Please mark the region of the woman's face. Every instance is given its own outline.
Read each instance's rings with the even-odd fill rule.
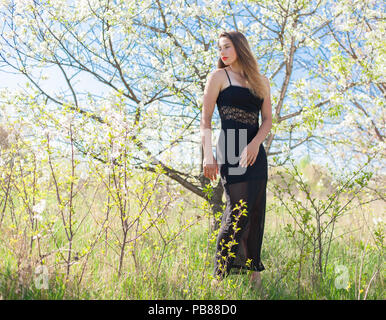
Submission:
[[[235,49],[231,41],[226,37],[220,37],[218,45],[220,46],[218,47],[219,51],[220,57],[224,64],[229,65],[236,61],[237,57]]]

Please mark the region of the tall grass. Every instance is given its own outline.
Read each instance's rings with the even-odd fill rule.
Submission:
[[[59,259],[45,262],[49,270],[49,278],[48,289],[37,289],[36,280],[38,276],[34,272],[35,266],[22,244],[25,239],[22,234],[14,234],[10,219],[6,219],[2,225],[0,258],[1,270],[0,293],[3,299],[359,299],[363,299],[366,293],[366,299],[384,299],[383,284],[382,256],[374,244],[370,232],[349,232],[333,243],[330,250],[330,257],[326,275],[323,280],[311,278],[311,263],[305,261],[298,297],[298,251],[296,245],[287,235],[281,223],[285,213],[271,203],[267,212],[265,235],[263,241],[262,258],[266,269],[262,273],[262,287],[259,291],[249,284],[248,274],[230,275],[216,288],[211,287],[214,250],[214,237],[210,234],[209,223],[210,215],[203,213],[204,209],[197,206],[185,207],[182,216],[174,208],[167,214],[174,218],[170,228],[177,228],[180,219],[199,214],[203,217],[178,237],[169,245],[163,248],[160,236],[155,230],[151,232],[137,244],[136,260],[132,255],[126,255],[122,273],[119,278],[117,271],[119,262],[116,251],[106,249],[104,241],[99,242],[90,254],[84,268],[82,282],[78,283],[81,274],[84,257],[73,264],[70,278],[66,280],[66,267]],[[89,217],[83,224],[79,238],[74,241],[74,248],[82,248],[94,235],[94,230],[99,226]],[[336,288],[335,281],[341,275],[336,273],[336,265],[344,265],[348,272],[349,284],[347,288]],[[55,231],[57,244],[60,248],[65,242],[64,227],[59,225]],[[48,241],[45,248],[55,247],[54,243]],[[360,218],[361,213],[357,212],[351,219]]]

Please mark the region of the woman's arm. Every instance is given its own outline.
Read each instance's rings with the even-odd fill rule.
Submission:
[[[219,72],[221,70],[215,70],[209,74],[207,80],[204,91],[202,112],[200,126],[201,139],[204,152],[204,159],[208,160],[212,160],[214,158],[212,148],[212,143],[211,122],[217,98],[220,90],[221,80]]]
[[[264,76],[264,78],[268,91],[267,97],[264,98],[264,101],[261,108],[262,119],[262,123],[256,135],[253,140],[255,140],[256,144],[260,145],[264,140],[270,131],[272,127],[272,108],[270,94],[270,87],[269,80],[268,78]]]
[[[270,95],[270,87],[268,78],[264,77],[265,83],[268,89],[267,95],[264,99],[261,109],[262,117],[262,123],[256,135],[244,150],[242,151],[240,159],[240,166],[245,167],[251,165],[255,162],[259,152],[260,146],[268,134],[272,126],[272,109]]]

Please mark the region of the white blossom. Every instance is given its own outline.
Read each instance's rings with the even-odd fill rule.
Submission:
[[[39,203],[35,204],[32,209],[33,211],[34,212],[38,214],[39,215],[45,210],[46,206],[46,201],[45,199],[41,199]]]
[[[379,218],[374,218],[372,219],[375,226],[379,225],[378,224],[383,222],[383,221],[382,217],[377,217]]]

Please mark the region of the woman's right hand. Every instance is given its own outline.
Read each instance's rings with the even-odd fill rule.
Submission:
[[[216,175],[217,175],[219,171],[217,162],[215,158],[213,157],[211,158],[204,158],[203,162],[203,166],[204,176],[208,178],[213,181],[217,179]]]

